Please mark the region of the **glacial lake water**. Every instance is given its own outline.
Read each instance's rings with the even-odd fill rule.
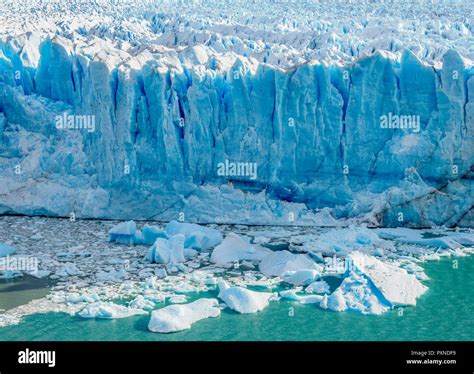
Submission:
[[[5,280],[1,278],[0,283],[0,310],[8,310],[27,303],[28,302],[33,299],[41,298],[45,296],[49,293],[49,286],[53,284],[53,282],[47,279],[40,279],[27,275],[22,277]]]
[[[194,324],[191,330],[172,334],[156,334],[146,330],[150,316],[140,316],[117,320],[84,320],[61,313],[28,316],[18,325],[0,328],[0,340],[73,340],[145,341],[215,341],[252,340],[262,341],[269,340],[283,341],[312,340],[316,341],[347,340],[354,341],[373,340],[474,340],[474,315],[473,311],[474,289],[474,256],[462,258],[452,258],[424,263],[427,275],[432,279],[424,283],[431,289],[419,299],[416,307],[404,308],[402,317],[399,310],[393,310],[381,316],[368,316],[352,313],[340,313],[322,310],[314,305],[299,305],[288,301],[272,302],[268,308],[259,313],[251,315],[242,315],[226,310],[217,318],[204,320]],[[458,261],[457,269],[453,267],[453,259]],[[207,294],[201,296],[216,296]]]

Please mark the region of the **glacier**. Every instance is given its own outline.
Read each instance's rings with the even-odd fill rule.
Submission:
[[[416,8],[403,17],[382,3],[363,16],[367,1],[340,16],[328,5],[304,2],[292,8],[293,24],[285,18],[285,2],[262,1],[260,5],[219,1],[212,12],[204,1],[189,6],[180,1],[141,1],[132,6],[124,1],[66,2],[8,1],[0,28],[0,214],[42,215],[60,217],[150,220],[213,223],[329,225],[342,221],[388,227],[474,226],[474,83],[472,26],[468,18],[461,22],[460,15],[470,13],[468,5],[440,3],[445,15],[437,23],[425,15],[416,18]],[[403,128],[382,127],[382,118],[417,118],[416,126]],[[231,162],[239,167],[255,166],[255,176],[228,170],[228,176],[218,173],[218,164]],[[26,25],[19,18],[32,16],[37,22]],[[172,11],[179,4],[181,16]],[[319,13],[324,20],[312,20]],[[240,14],[226,19],[224,14]]]

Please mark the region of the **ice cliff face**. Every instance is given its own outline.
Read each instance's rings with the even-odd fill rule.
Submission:
[[[279,31],[280,44],[275,30],[264,32],[234,22],[234,40],[229,24],[216,24],[214,12],[199,30],[196,19],[184,23],[188,32],[185,44],[169,21],[178,17],[156,12],[141,13],[141,19],[103,15],[105,27],[101,29],[88,18],[63,25],[55,16],[61,13],[61,6],[52,0],[48,9],[41,8],[45,24],[31,32],[23,23],[21,33],[4,32],[0,42],[0,212],[65,216],[171,220],[179,217],[188,221],[332,225],[340,219],[389,226],[474,225],[474,71],[472,63],[472,24],[453,20],[438,27],[455,42],[440,44],[428,33],[422,49],[409,47],[375,48],[349,56],[337,37],[325,42],[324,49],[317,43],[302,45],[300,36],[310,31]],[[363,46],[362,34],[364,22],[347,30],[349,40]],[[268,57],[245,52],[251,42],[262,47]],[[332,28],[328,25],[324,33],[313,26],[310,41],[323,36]],[[416,24],[425,31],[430,28],[421,20]],[[278,61],[280,54],[295,58]],[[93,2],[101,10],[107,3]],[[220,39],[219,49],[211,42]],[[80,11],[70,6],[71,15]],[[199,39],[203,32],[210,38]],[[116,20],[113,29],[107,24]]]

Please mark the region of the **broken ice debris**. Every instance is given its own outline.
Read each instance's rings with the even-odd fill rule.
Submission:
[[[310,284],[306,287],[305,292],[310,293],[329,293],[330,290],[329,285],[326,281],[322,280],[321,281],[317,281]]]
[[[148,327],[149,330],[153,332],[164,333],[170,333],[190,329],[193,324],[198,321],[207,318],[219,316],[221,312],[218,301],[217,299],[211,299],[203,298],[188,304],[174,305],[169,306],[153,311],[151,317]]]
[[[223,242],[218,245],[213,251],[210,259],[212,263],[220,264],[233,263],[231,262],[246,260],[255,260],[259,261],[272,252],[270,250],[257,245],[253,245],[243,239],[238,235],[230,232],[226,237]]]
[[[110,302],[97,302],[88,305],[77,314],[79,316],[83,318],[113,319],[125,318],[130,316],[148,314],[144,310],[132,308]]]
[[[382,238],[397,241],[401,243],[445,249],[456,249],[465,246],[474,246],[474,234],[470,233],[456,232],[451,232],[443,231],[441,235],[434,232],[404,228],[391,228],[389,229],[378,229],[377,234]]]
[[[185,235],[185,239],[184,246],[187,248],[191,248],[197,250],[206,250],[218,245],[223,241],[222,234],[217,230],[196,224],[186,223],[180,223],[176,221],[172,221],[167,224],[165,231],[168,236],[179,234]]]
[[[319,252],[327,256],[338,255],[345,255],[350,253],[355,250],[376,254],[380,255],[380,249],[393,249],[393,243],[387,241],[380,238],[374,230],[371,230],[365,227],[351,227],[349,228],[337,229],[329,231],[320,235],[317,239],[311,242],[312,251]]]
[[[219,293],[218,298],[224,301],[229,308],[239,313],[246,314],[259,312],[269,305],[270,300],[274,297],[274,293],[252,291],[242,287],[230,287],[224,282],[219,282]]]

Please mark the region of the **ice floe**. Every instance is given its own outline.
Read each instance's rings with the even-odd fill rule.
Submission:
[[[375,232],[382,238],[408,244],[446,249],[455,249],[466,246],[474,247],[474,236],[472,233],[468,233],[449,231],[444,230],[439,232],[433,231],[428,232],[421,230],[417,230],[406,228],[393,228],[377,229]]]

